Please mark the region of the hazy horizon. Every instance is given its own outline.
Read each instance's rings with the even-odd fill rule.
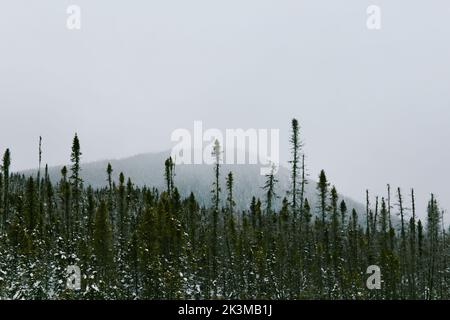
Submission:
[[[44,0],[39,2],[5,1],[0,12],[0,154],[10,147],[12,154],[12,170],[17,171],[38,167],[38,136],[43,136],[43,162],[52,166],[68,163],[73,135],[76,131],[80,138],[84,162],[122,158],[144,153],[169,150],[174,144],[170,140],[171,133],[178,128],[193,129],[194,120],[202,120],[205,128],[232,129],[243,128],[280,129],[281,163],[285,164],[289,157],[289,131],[291,118],[299,119],[310,178],[315,181],[322,168],[340,193],[364,203],[365,189],[385,197],[387,184],[401,187],[406,199],[412,187],[416,190],[418,211],[423,219],[429,193],[435,193],[442,207],[450,209],[450,197],[448,191],[450,152],[445,143],[450,137],[450,42],[450,2],[432,0],[426,3],[353,0],[345,2],[280,0],[217,1],[195,0],[150,1],[131,4],[81,0],[73,1]],[[373,3],[381,7],[382,30],[368,30],[366,8]],[[81,30],[66,29],[67,7],[73,3],[81,7]]]

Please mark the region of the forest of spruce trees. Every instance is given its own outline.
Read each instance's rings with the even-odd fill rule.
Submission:
[[[385,196],[373,197],[367,192],[366,212],[356,212],[345,204],[322,170],[317,182],[318,203],[310,203],[305,195],[306,172],[298,121],[293,119],[291,125],[291,188],[287,194],[277,194],[277,178],[273,173],[266,176],[265,197],[248,199],[248,210],[237,210],[234,201],[234,185],[233,172],[221,172],[221,147],[217,142],[214,148],[216,164],[212,166],[211,207],[200,206],[193,193],[184,200],[177,191],[175,165],[171,158],[167,159],[163,173],[168,186],[163,190],[136,185],[121,172],[117,182],[112,179],[113,168],[109,165],[105,170],[105,187],[97,189],[84,185],[81,175],[81,149],[78,137],[74,136],[71,153],[71,165],[62,169],[58,183],[50,181],[47,166],[41,170],[41,139],[39,145],[39,170],[34,177],[10,172],[12,156],[8,148],[3,154],[0,177],[0,299],[450,299],[450,269],[447,261],[450,245],[441,210],[435,197],[431,194],[426,213],[426,221],[418,220],[413,190],[404,191],[387,186]],[[382,285],[380,290],[369,290],[366,285],[367,267],[375,264],[381,268]],[[82,276],[80,290],[67,288],[67,268],[71,265],[79,266]],[[282,208],[275,208],[273,204],[281,196]],[[221,190],[221,182],[226,180],[226,188]]]

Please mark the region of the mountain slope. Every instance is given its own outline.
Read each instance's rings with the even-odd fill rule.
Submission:
[[[124,173],[125,177],[130,178],[134,184],[141,186],[145,185],[163,190],[166,185],[164,179],[164,162],[169,156],[169,152],[142,154],[127,158],[83,163],[81,175],[85,184],[95,187],[103,187],[107,185],[106,166],[111,163],[113,170],[113,178],[117,183],[120,172]],[[234,174],[235,186],[234,192],[236,204],[239,209],[247,209],[253,195],[264,201],[264,192],[263,188],[265,177],[260,175],[260,165],[221,165],[222,200],[226,198],[225,191],[225,177],[230,171]],[[201,204],[206,205],[210,203],[212,183],[214,178],[212,165],[201,164],[203,165],[178,165],[175,169],[175,183],[182,196],[186,196],[192,191]],[[281,200],[286,194],[290,184],[290,174],[288,169],[281,166],[276,176],[278,182],[275,188],[279,198],[275,205],[279,206]],[[309,180],[306,189],[306,196],[312,204],[316,204],[316,183]],[[364,210],[364,206],[344,196],[339,196],[346,201],[349,210],[355,208],[361,216]],[[62,166],[48,168],[50,179],[55,183],[59,181],[61,177],[60,173]],[[29,170],[21,173],[27,175],[35,174],[36,170]]]

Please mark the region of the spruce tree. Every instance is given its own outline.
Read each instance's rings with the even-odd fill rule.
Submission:
[[[342,288],[343,284],[342,283],[343,279],[341,273],[342,265],[341,267],[340,258],[342,254],[342,247],[340,229],[340,219],[338,209],[338,194],[336,189],[333,185],[330,192],[330,202],[331,216],[331,228],[332,252],[331,252],[333,268],[334,276],[336,280],[338,288]],[[337,293],[333,293],[335,298],[339,297]]]
[[[167,192],[169,196],[171,196],[174,190],[174,172],[175,164],[170,156],[165,162],[165,176],[167,188]]]
[[[61,170],[62,179],[60,183],[60,189],[59,191],[63,209],[62,223],[64,227],[65,231],[65,236],[70,239],[72,238],[73,228],[73,218],[71,214],[71,188],[67,178],[67,168],[65,165]]]
[[[298,180],[300,172],[299,164],[300,160],[301,144],[299,136],[299,127],[298,120],[294,118],[291,124],[291,131],[292,129],[290,140],[291,146],[292,160],[289,161],[292,167],[291,170],[291,194],[292,198],[291,203],[293,212],[295,217],[296,216],[298,208],[297,209],[298,203]]]
[[[228,211],[231,215],[232,214],[234,210],[235,202],[233,196],[233,188],[234,180],[232,172],[229,172],[226,180],[227,194],[227,199]]]
[[[41,175],[41,171],[42,153],[42,138],[43,137],[39,136],[39,144],[38,163],[38,167],[37,182],[38,188],[40,191]]]
[[[417,274],[419,279],[418,284],[419,289],[418,294],[420,299],[426,298],[425,290],[425,286],[427,285],[425,266],[426,261],[424,261],[424,249],[425,251],[424,244],[425,240],[424,239],[424,229],[421,221],[419,218],[417,225]]]
[[[319,199],[319,204],[320,220],[316,223],[319,236],[317,258],[317,267],[322,266],[324,273],[323,277],[324,285],[321,278],[318,285],[320,287],[320,295],[322,296],[325,291],[327,293],[326,298],[331,299],[333,280],[330,268],[331,264],[330,247],[329,231],[327,215],[329,210],[328,202],[329,184],[324,170],[321,170],[317,187]]]
[[[319,181],[317,185],[317,189],[319,194],[319,206],[321,217],[322,226],[325,227],[326,223],[327,214],[328,208],[327,204],[328,190],[329,184],[324,170],[321,170],[319,177]]]
[[[416,215],[415,198],[414,189],[412,188],[411,193],[412,216],[409,222],[409,250],[410,254],[409,263],[410,268],[409,269],[409,275],[410,291],[409,289],[410,298],[416,299],[416,268],[417,264],[416,249],[416,245],[417,241],[416,236]]]
[[[398,188],[397,191],[399,211],[401,227],[400,232],[400,271],[401,275],[400,282],[400,295],[402,299],[405,297],[405,288],[404,284],[405,280],[404,278],[406,273],[406,262],[407,264],[406,257],[407,243],[406,239],[405,220],[405,215],[403,203],[403,199],[400,188]]]
[[[81,199],[80,199],[82,183],[82,179],[80,175],[81,171],[80,163],[82,154],[79,140],[77,134],[75,134],[72,145],[71,160],[72,163],[71,168],[71,174],[70,178],[72,189],[73,200],[74,212],[73,226],[77,232],[77,229],[80,217]]]
[[[218,213],[219,209],[220,197],[221,188],[220,187],[220,174],[221,152],[221,148],[220,144],[218,140],[215,140],[212,155],[214,159],[214,178],[212,194],[212,201],[214,208],[214,213]]]
[[[9,216],[9,210],[10,212],[9,204],[10,200],[9,189],[10,173],[11,157],[10,150],[8,149],[7,148],[3,156],[2,165],[3,177],[4,181],[3,186],[3,219],[2,223],[5,229],[7,224]]]
[[[108,209],[105,202],[101,201],[95,217],[93,240],[93,245],[97,266],[101,281],[102,289],[106,290],[111,283],[112,279],[113,258],[112,237],[112,230],[109,217],[108,216]]]
[[[119,175],[118,201],[119,226],[119,234],[121,242],[121,246],[124,246],[128,238],[129,229],[129,225],[128,208],[126,204],[126,195],[125,178],[123,173],[121,172]]]
[[[428,280],[427,282],[428,292],[427,299],[433,299],[437,298],[437,285],[439,282],[438,270],[439,252],[439,242],[440,220],[440,215],[436,199],[435,200],[434,194],[431,194],[431,198],[428,204],[427,213],[427,229],[428,255],[429,255],[427,263],[428,265],[427,276]]]
[[[115,226],[114,205],[113,193],[114,191],[113,185],[112,176],[113,171],[112,166],[109,162],[106,169],[107,176],[108,188],[108,203],[107,205],[109,213],[109,216],[111,224],[112,230],[115,231]],[[115,232],[112,232],[113,238],[113,242],[115,242]]]
[[[278,181],[275,177],[275,168],[276,167],[272,166],[270,173],[265,176],[266,180],[264,185],[263,188],[265,192],[266,196],[266,212],[269,216],[273,211],[272,210],[274,200],[276,200],[278,196],[277,195],[275,191],[275,186]]]
[[[211,253],[211,258],[212,262],[211,267],[211,280],[215,282],[218,272],[217,273],[218,255],[218,220],[221,188],[220,187],[220,174],[221,152],[221,147],[219,141],[215,139],[212,155],[214,159],[214,179],[212,193],[212,201],[213,205],[212,214],[213,214],[212,225],[211,244],[212,242]],[[213,286],[212,292],[214,297],[217,293],[216,286]]]

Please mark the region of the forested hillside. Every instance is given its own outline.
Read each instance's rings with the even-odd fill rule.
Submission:
[[[105,168],[110,164],[113,169],[111,176],[113,183],[117,184],[121,173],[126,173],[126,177],[130,179],[135,186],[154,188],[161,190],[165,189],[166,183],[164,173],[164,163],[170,156],[170,151],[165,152],[142,154],[127,158],[114,160],[106,160],[87,163],[83,163],[80,175],[85,185],[89,185],[94,188],[104,188],[108,183]],[[210,192],[214,177],[212,173],[212,165],[204,164],[191,165],[182,163],[174,168],[174,177],[177,189],[183,198],[188,197],[193,192],[200,206],[210,206],[212,202]],[[254,196],[263,200],[265,192],[262,187],[266,178],[260,174],[261,165],[255,164],[222,164],[220,170],[224,173],[232,172],[234,180],[234,193],[235,209],[241,211],[249,208],[249,200]],[[278,194],[285,195],[291,187],[289,170],[281,165],[276,175],[278,181],[275,187]],[[316,182],[308,179],[305,188],[305,196],[312,202],[317,202]],[[340,194],[341,199],[345,199],[350,211],[353,207],[361,214],[360,219],[364,220],[364,205]],[[61,170],[63,166],[48,167],[48,177],[53,184],[58,183],[61,178]],[[273,202],[274,209],[280,210],[282,203],[282,197],[277,197]],[[32,176],[36,177],[38,169],[19,172],[27,177]],[[220,184],[221,189],[226,189],[226,179],[221,179]],[[225,203],[223,198],[220,203]]]
[[[177,170],[171,158],[165,159],[159,175],[164,177],[164,185],[149,187],[135,181],[112,165],[105,163],[104,172],[105,186],[90,186],[83,178],[81,143],[76,135],[73,141],[70,166],[62,167],[57,180],[51,178],[46,166],[31,175],[11,174],[10,168],[13,157],[9,148],[3,154],[0,178],[0,298],[9,299],[337,299],[450,299],[448,252],[450,244],[443,222],[443,214],[434,195],[430,197],[425,221],[418,220],[413,189],[405,191],[387,185],[386,195],[372,196],[367,190],[367,203],[363,210],[350,205],[341,197],[322,171],[312,189],[306,178],[306,169],[298,122],[294,119],[292,123],[289,179],[280,188],[278,175],[268,174],[259,186],[254,186],[251,190],[262,188],[262,192],[248,197],[246,207],[238,207],[235,199],[243,197],[233,172],[220,164],[221,146],[217,144],[214,150],[216,162],[210,169],[210,186],[208,192],[196,189],[196,181],[189,182],[198,195],[179,190]],[[368,290],[366,269],[372,265],[380,266],[383,282],[380,290]],[[77,265],[81,271],[81,289],[74,290],[67,286],[67,266]],[[207,203],[197,198],[210,199]]]

